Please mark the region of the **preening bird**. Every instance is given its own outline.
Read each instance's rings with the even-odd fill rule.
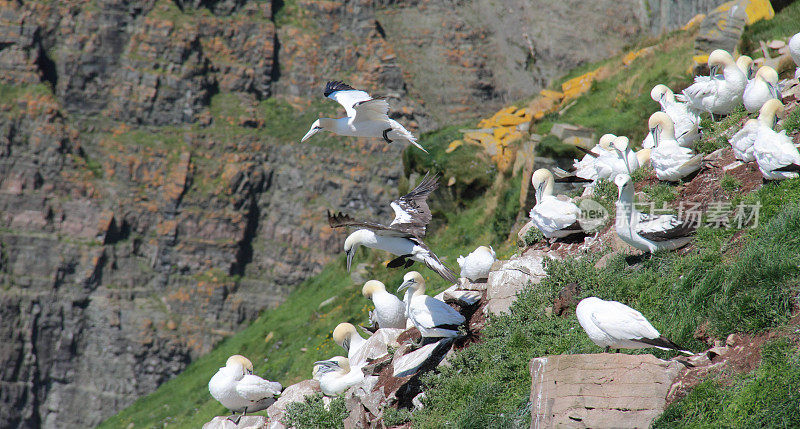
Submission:
[[[647,252],[655,252],[661,250],[674,250],[689,243],[697,226],[691,219],[683,219],[674,215],[659,215],[640,213],[634,206],[634,184],[629,175],[623,174],[615,177],[615,183],[619,189],[619,197],[616,203],[616,216],[615,229],[620,239],[637,249]]]
[[[777,73],[772,67],[766,66],[762,66],[756,73],[753,79],[748,81],[743,94],[743,102],[745,107],[748,112],[754,112],[759,111],[762,106],[770,99],[781,99],[781,95],[778,86],[778,82],[779,78]]]
[[[334,215],[328,213],[329,225],[333,228],[352,226],[361,228],[349,235],[345,240],[344,247],[347,257],[347,267],[349,272],[352,259],[359,245],[371,248],[383,250],[398,256],[387,265],[391,268],[403,266],[409,268],[415,261],[423,263],[447,281],[455,282],[457,278],[425,244],[421,238],[425,233],[426,227],[432,218],[426,199],[438,186],[437,177],[430,177],[426,174],[420,183],[409,193],[390,204],[395,213],[395,219],[388,225],[367,221],[357,221],[342,213]]]
[[[684,354],[693,355],[690,351],[684,349],[660,334],[640,312],[624,304],[614,301],[607,301],[594,297],[588,297],[579,302],[576,308],[576,317],[582,327],[593,342],[607,351],[612,348],[617,349],[634,349],[654,347],[665,350],[676,350]]]
[[[488,278],[491,267],[496,259],[495,251],[490,247],[480,246],[465,257],[460,255],[457,260],[461,270],[461,277],[474,281]]]
[[[599,178],[613,180],[619,174],[630,174],[634,171],[639,168],[638,155],[629,148],[629,139],[624,136],[615,136],[609,147],[610,150],[598,157],[595,165]]]
[[[332,334],[333,339],[336,343],[347,351],[348,359],[355,364],[358,363],[353,359],[356,359],[362,347],[365,345],[366,341],[357,331],[354,325],[347,323],[341,323],[337,325]],[[366,362],[358,362],[359,364]]]
[[[335,396],[343,392],[349,388],[361,382],[364,378],[363,372],[358,368],[351,368],[347,358],[340,356],[336,356],[328,360],[314,362],[313,375],[313,379],[319,381],[322,393],[327,396]]]
[[[748,119],[743,128],[733,135],[729,140],[736,158],[745,162],[751,162],[756,161],[755,150],[755,145],[760,129],[763,127],[773,130],[777,122],[778,116],[782,111],[781,107],[778,102],[770,101],[765,103],[760,109],[758,119]]]
[[[614,150],[611,145],[616,137],[614,134],[604,134],[599,140],[598,144],[594,146],[591,150],[586,150],[579,146],[575,146],[586,153],[580,161],[575,158],[572,169],[568,171],[563,170],[557,167],[553,167],[553,172],[558,178],[557,180],[563,182],[571,182],[580,181],[593,182],[601,178],[608,178],[597,173],[600,167],[598,163],[605,159],[604,155],[614,155]],[[610,170],[606,171],[604,169],[604,174],[610,174]]]
[[[209,393],[219,402],[234,413],[229,419],[238,424],[239,418],[249,412],[255,412],[268,408],[275,400],[276,396],[280,395],[282,388],[281,383],[265,380],[253,374],[253,366],[250,360],[240,355],[234,355],[228,358],[225,367],[220,368],[208,383]],[[236,412],[243,412],[239,417],[233,418]]]
[[[683,94],[691,107],[697,110],[717,114],[726,115],[742,102],[742,97],[747,80],[746,76],[740,69],[727,51],[718,49],[712,52],[708,60],[708,64],[711,69],[711,75],[707,77],[697,77],[694,84],[683,90]],[[717,76],[716,71],[718,67],[723,67],[722,76]]]
[[[467,320],[458,312],[444,302],[429,296],[425,295],[425,281],[421,274],[415,271],[411,271],[404,276],[403,282],[398,289],[398,292],[407,289],[404,301],[406,305],[406,316],[420,332],[422,338],[449,338],[458,336],[458,327]]]
[[[686,103],[677,101],[674,94],[670,88],[662,84],[657,84],[651,91],[651,99],[659,103],[662,111],[667,114],[674,124],[674,133],[679,145],[683,147],[690,147],[700,136],[699,127],[701,120],[697,113],[688,107]],[[654,135],[649,132],[641,146],[646,149],[655,147]]]
[[[372,98],[367,92],[355,89],[340,81],[328,81],[325,88],[324,96],[336,101],[345,108],[347,117],[337,119],[323,118],[316,120],[300,142],[304,142],[319,131],[328,131],[344,136],[381,138],[390,144],[397,141],[410,143],[427,153],[412,134],[396,121],[388,117],[389,105],[385,98]]]
[[[800,170],[800,153],[784,130],[779,133],[774,131],[771,126],[766,126],[762,123],[758,130],[753,147],[753,152],[760,171],[766,180],[783,180],[797,177]],[[784,105],[778,99],[771,99],[762,106],[759,117],[765,115],[765,122],[770,119],[784,116]]]
[[[651,150],[650,161],[658,179],[665,181],[677,181],[700,169],[703,155],[693,153],[691,149],[681,147],[675,138],[673,123],[668,115],[663,112],[656,112],[651,115],[648,123],[651,133],[655,138],[656,147]]]
[[[570,235],[585,232],[578,221],[581,215],[580,208],[570,201],[564,201],[553,195],[554,181],[552,173],[546,169],[540,169],[533,173],[531,180],[536,193],[536,203],[529,213],[532,222],[543,234],[547,238],[553,239],[566,237]]]
[[[364,285],[362,289],[362,295],[371,300],[375,307],[374,316],[379,328],[391,328],[406,329],[405,305],[398,297],[386,291],[385,285],[381,282],[376,280],[369,280]]]

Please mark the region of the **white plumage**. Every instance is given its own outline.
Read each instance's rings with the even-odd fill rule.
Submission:
[[[624,136],[616,136],[609,147],[610,150],[597,157],[596,164],[597,176],[604,179],[613,180],[619,174],[630,174],[634,171],[639,168],[639,163],[635,152],[632,151],[629,146],[629,139]]]
[[[253,366],[248,359],[240,355],[233,355],[226,361],[226,366],[219,369],[209,382],[208,386],[210,394],[224,406],[234,412],[253,412],[265,409],[275,402],[275,397],[281,393],[282,387],[280,383],[268,381],[252,374]]]
[[[743,95],[743,102],[745,107],[748,112],[754,112],[759,111],[762,106],[769,100],[775,98],[780,100],[781,96],[778,87],[778,74],[774,69],[768,66],[762,66],[757,72],[754,78],[747,82]]]
[[[360,354],[361,348],[365,345],[366,341],[358,332],[355,327],[355,326],[349,323],[341,323],[336,326],[333,332],[332,336],[335,342],[346,350],[348,354],[348,358],[354,367],[359,367],[366,364],[366,360]]]
[[[742,128],[732,136],[729,140],[736,158],[745,162],[751,162],[755,161],[754,146],[759,129],[762,125],[760,121],[755,119],[749,119]]]
[[[747,79],[745,74],[738,67],[729,53],[723,50],[714,50],[709,57],[708,64],[712,69],[711,77],[697,77],[694,84],[684,90],[683,94],[691,107],[696,110],[708,112],[715,114],[728,114],[738,105],[742,102],[742,97]],[[722,77],[715,74],[715,69],[720,66],[724,67]]]
[[[681,348],[660,334],[641,313],[628,306],[615,301],[606,301],[593,296],[580,301],[576,308],[576,316],[580,324],[593,343],[601,347],[619,349],[619,348],[634,349],[654,347],[666,350],[673,349],[691,355],[692,353]]]
[[[650,161],[658,179],[665,181],[677,181],[696,171],[701,167],[702,155],[695,155],[690,148],[681,147],[675,138],[673,124],[668,115],[663,112],[654,112],[649,119],[649,126],[652,134],[656,136],[655,142],[656,146],[651,152]]]
[[[420,332],[423,338],[440,337],[458,337],[458,327],[467,320],[458,312],[444,302],[424,294],[425,290],[425,282],[423,277],[415,270],[404,275],[404,281],[398,289],[400,291],[407,289],[405,296],[406,308],[406,316]]]
[[[532,222],[543,234],[547,238],[560,238],[584,231],[578,223],[581,213],[577,205],[569,201],[563,201],[553,196],[554,178],[548,169],[538,169],[532,176],[532,181],[536,194],[536,203],[529,213]]]
[[[314,122],[308,132],[300,141],[303,142],[321,130],[329,131],[344,136],[383,138],[388,143],[403,141],[410,143],[427,153],[412,134],[396,121],[388,117],[389,106],[387,100],[383,98],[372,98],[366,91],[357,90],[340,81],[328,81],[323,95],[343,105],[348,117],[336,119],[322,118]]]
[[[495,251],[490,247],[480,246],[465,257],[460,255],[457,260],[461,270],[461,277],[474,281],[487,278],[491,268],[496,259]]]
[[[651,98],[660,104],[661,111],[667,114],[674,124],[674,130],[675,138],[680,146],[685,147],[690,147],[700,136],[699,127],[701,120],[699,116],[684,103],[677,101],[673,92],[666,85],[658,84],[651,91]],[[648,133],[642,145],[644,149],[656,147],[653,133]]]
[[[790,54],[794,62],[797,66],[795,74],[795,78],[800,79],[800,32],[790,38],[788,45]]]
[[[779,133],[766,124],[774,124],[775,118],[783,115],[784,107],[782,103],[775,98],[765,103],[760,112],[759,119],[760,124],[753,147],[754,156],[763,177],[769,180],[783,180],[797,177],[800,170],[800,154],[784,130]]]
[[[637,211],[634,206],[634,187],[629,175],[617,175],[615,182],[619,189],[619,196],[616,206],[616,216],[615,229],[620,239],[637,249],[647,252],[653,252],[661,250],[673,250],[688,244],[696,227],[690,220],[685,220],[673,215],[649,215]]]
[[[393,294],[387,292],[385,286],[382,282],[375,280],[370,280],[365,283],[362,289],[362,294],[369,299],[371,299],[375,307],[374,315],[374,319],[377,323],[379,328],[392,328],[405,329],[406,325],[405,306],[401,300]]]
[[[319,381],[322,393],[327,396],[335,396],[345,391],[350,387],[358,384],[364,379],[364,375],[360,368],[351,368],[347,358],[340,356],[336,356],[328,360],[315,362],[313,370],[313,379]]]

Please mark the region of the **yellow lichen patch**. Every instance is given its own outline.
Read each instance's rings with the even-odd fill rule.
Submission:
[[[746,24],[750,25],[758,21],[765,19],[772,19],[775,15],[774,9],[773,9],[769,0],[750,0],[745,8],[745,12],[747,17]]]
[[[459,147],[464,144],[464,140],[455,140],[450,143],[445,151],[445,153],[450,153],[452,152]]]
[[[567,81],[562,84],[562,91],[564,95],[562,103],[569,101],[578,97],[588,91],[591,87],[592,83],[600,72],[600,68],[595,70],[574,78]]]
[[[692,18],[682,27],[681,26],[681,30],[685,31],[689,31],[692,30],[700,25],[704,19],[705,19],[706,15],[702,13],[696,15]]]
[[[561,92],[544,89],[540,93],[539,97],[535,98],[528,106],[527,110],[531,115],[533,119],[538,120],[542,119],[547,114],[555,112],[564,96]]]
[[[644,55],[652,53],[654,51],[654,47],[650,46],[652,47],[648,47],[635,51],[631,52],[625,55],[622,59],[622,63],[626,66],[633,62],[637,58]]]

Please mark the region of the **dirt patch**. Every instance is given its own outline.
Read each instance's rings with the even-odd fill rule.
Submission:
[[[699,205],[699,209],[706,211],[710,203],[717,202],[729,202],[734,196],[748,193],[760,187],[763,182],[761,174],[755,163],[742,163],[736,159],[732,148],[723,148],[709,155],[704,163],[705,167],[689,182],[679,188],[679,197],[677,203],[683,202],[685,206],[692,206]],[[736,179],[736,187],[729,189],[723,189],[723,179],[726,174]]]

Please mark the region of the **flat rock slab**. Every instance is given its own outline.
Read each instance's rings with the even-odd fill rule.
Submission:
[[[516,300],[516,294],[528,285],[537,284],[547,275],[544,269],[544,259],[551,257],[549,253],[536,250],[527,252],[520,256],[512,258],[506,261],[498,261],[490,272],[487,284],[487,297],[488,303],[485,311],[489,314],[496,314],[507,312],[512,303]]]
[[[680,363],[673,361],[663,361],[651,355],[600,354],[562,355],[550,356],[532,359],[530,365],[532,380],[531,398],[532,408],[531,429],[559,427],[582,428],[594,427],[647,428],[664,410],[669,389],[683,367]]]
[[[285,388],[276,402],[266,410],[270,421],[270,428],[275,429],[283,427],[281,420],[283,418],[285,411],[289,404],[304,401],[306,397],[316,393],[321,392],[318,380],[305,380]]]
[[[257,415],[251,416],[246,416],[240,418],[238,425],[237,425],[226,416],[218,416],[203,425],[201,429],[260,429],[266,427],[267,419],[266,417]]]

